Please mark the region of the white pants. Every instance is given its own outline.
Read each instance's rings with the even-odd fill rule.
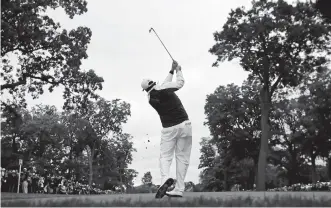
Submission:
[[[176,159],[176,186],[174,190],[177,191],[184,192],[185,187],[184,182],[187,171],[189,164],[192,145],[192,127],[190,121],[184,121],[183,123],[170,127],[162,129],[161,133],[160,158],[161,186],[169,177],[170,168],[173,158],[175,151]]]

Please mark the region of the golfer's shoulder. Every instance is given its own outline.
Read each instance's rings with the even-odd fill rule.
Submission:
[[[157,91],[158,89],[161,93],[165,93],[172,92],[178,90],[174,84],[175,83],[168,83],[170,82],[166,83],[162,84],[164,85],[158,86]]]
[[[159,95],[169,94],[167,93],[170,91],[171,91],[170,89],[163,85],[159,85],[155,87],[154,90],[151,91],[150,94]]]

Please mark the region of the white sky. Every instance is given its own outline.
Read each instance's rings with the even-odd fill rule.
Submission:
[[[159,161],[159,146],[161,125],[160,120],[156,112],[147,102],[146,94],[141,91],[140,83],[143,78],[151,78],[161,82],[163,81],[171,67],[171,60],[156,36],[148,31],[150,27],[154,28],[172,55],[182,67],[183,74],[186,82],[183,88],[177,93],[188,113],[193,126],[193,143],[190,166],[187,174],[186,181],[192,181],[198,183],[200,170],[198,169],[200,153],[199,143],[202,137],[209,136],[209,129],[202,124],[205,120],[204,107],[206,95],[212,93],[218,86],[233,83],[240,85],[247,75],[237,62],[223,63],[217,68],[210,66],[217,59],[207,51],[214,45],[213,33],[222,29],[231,8],[250,5],[250,0],[233,0],[229,1],[211,0],[205,1],[199,0],[183,0],[179,1],[169,0],[156,1],[148,0],[131,1],[125,0],[88,0],[88,13],[70,20],[61,9],[48,13],[65,28],[70,29],[80,26],[86,26],[92,29],[92,39],[88,49],[89,59],[83,61],[83,69],[94,69],[96,73],[104,78],[103,90],[99,94],[109,100],[117,98],[123,99],[131,104],[132,116],[124,127],[124,131],[134,136],[134,145],[137,150],[133,155],[134,159],[131,167],[140,172],[135,181],[135,185],[141,184],[141,178],[145,172],[151,171],[154,184],[160,184]],[[37,100],[28,99],[29,107],[39,103],[55,105],[60,109],[63,104],[62,93],[59,88],[51,94],[46,93]],[[171,176],[175,177],[175,159],[171,171]]]

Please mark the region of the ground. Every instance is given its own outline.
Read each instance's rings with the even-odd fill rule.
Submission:
[[[51,200],[54,201],[59,202],[63,200],[86,200],[86,199],[98,202],[102,201],[106,202],[110,202],[115,200],[128,201],[134,202],[135,201],[150,201],[157,200],[154,198],[154,194],[127,194],[105,195],[64,195],[42,194],[27,194],[5,193],[1,193],[1,200],[2,204],[6,202],[13,202],[24,201],[37,200],[42,202]],[[261,199],[273,197],[278,194],[280,197],[285,196],[289,196],[307,198],[317,200],[321,198],[331,199],[331,192],[186,192],[183,198],[174,200],[191,200],[196,199],[202,196],[206,199],[210,198],[213,199],[235,199],[239,197],[250,197],[254,199]],[[167,196],[160,200],[169,200]]]

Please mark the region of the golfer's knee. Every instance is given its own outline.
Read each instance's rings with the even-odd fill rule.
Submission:
[[[189,159],[183,155],[179,155],[181,154],[177,155],[176,156],[176,160],[186,165],[189,165]]]

